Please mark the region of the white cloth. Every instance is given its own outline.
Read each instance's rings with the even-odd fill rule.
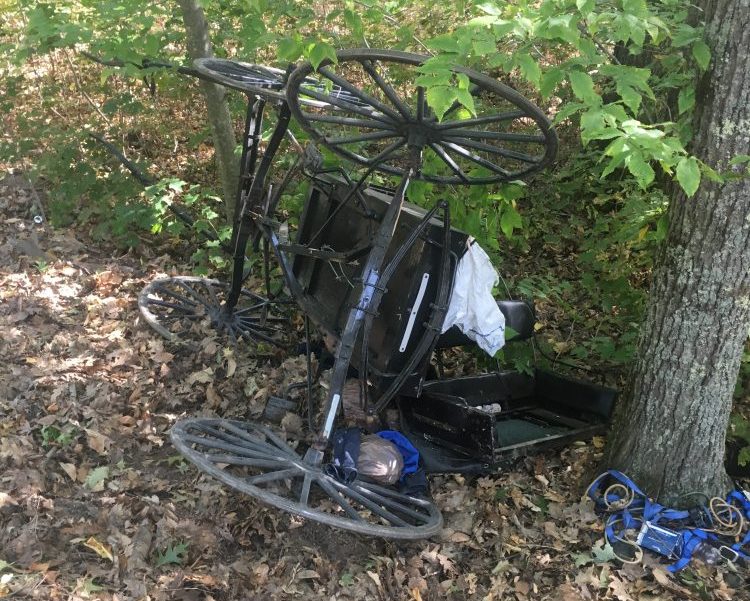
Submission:
[[[443,334],[455,324],[468,337],[476,342],[480,348],[493,357],[505,344],[505,318],[492,294],[492,290],[500,279],[485,251],[475,242],[469,239],[468,248],[458,264],[450,303],[442,329]]]

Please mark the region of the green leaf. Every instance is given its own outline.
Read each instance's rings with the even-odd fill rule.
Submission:
[[[446,86],[440,85],[427,88],[426,93],[426,100],[440,122],[444,115],[457,98],[457,89],[451,86]]]
[[[352,10],[347,8],[345,9],[343,14],[345,23],[349,28],[354,36],[358,38],[362,37],[364,31],[363,26],[362,20],[358,13]]]
[[[625,161],[627,167],[630,172],[636,179],[641,188],[645,189],[653,180],[655,176],[653,168],[644,160],[642,155],[638,152],[634,152],[629,155]]]
[[[468,89],[460,88],[456,90],[456,100],[460,103],[474,116],[476,116],[476,110],[474,100],[474,98]]]
[[[500,220],[500,225],[501,229],[507,238],[512,238],[514,229],[522,227],[522,218],[513,205],[508,204],[505,208]]]
[[[431,39],[426,42],[426,44],[430,49],[437,50],[442,52],[457,53],[459,52],[459,46],[457,38],[451,34],[444,34]]]
[[[97,485],[103,484],[104,480],[109,476],[109,466],[100,466],[90,471],[86,477],[84,484],[87,488],[93,489],[97,487]]]
[[[695,89],[692,85],[688,87],[681,88],[678,95],[678,109],[680,115],[691,110],[695,105]]]
[[[741,154],[734,157],[730,160],[729,165],[733,166],[745,163],[750,163],[750,155]]]
[[[555,90],[560,82],[564,80],[565,76],[562,70],[555,68],[551,68],[542,75],[540,82],[540,92],[545,99],[549,98]]]
[[[322,63],[326,62],[326,64],[331,63],[335,64],[337,62],[336,51],[334,47],[327,43],[323,42],[319,42],[314,45],[309,55],[309,59],[314,69],[317,70]]]
[[[581,71],[571,71],[568,76],[573,92],[577,98],[591,105],[601,105],[601,99],[594,89],[594,83],[592,79],[588,74]]]
[[[537,88],[540,88],[541,71],[537,62],[528,54],[524,53],[516,56],[516,61],[519,67],[519,69],[523,77]]]
[[[593,11],[595,4],[595,0],[576,0],[576,6],[581,14],[585,16],[589,14]]]
[[[707,44],[702,40],[697,40],[692,47],[692,54],[701,70],[706,71],[709,66],[711,58],[711,52]]]
[[[281,61],[294,62],[303,54],[303,47],[300,41],[294,38],[287,37],[279,39],[277,46],[277,56]]]
[[[605,563],[613,560],[617,558],[611,545],[606,541],[592,547],[592,558],[595,563]]]
[[[174,545],[170,545],[163,554],[160,551],[158,554],[156,566],[160,567],[167,564],[181,564],[184,560],[188,547],[188,543],[181,543]]]
[[[684,157],[678,162],[676,170],[676,178],[688,197],[692,197],[698,189],[701,178],[701,173],[698,161],[693,157]]]

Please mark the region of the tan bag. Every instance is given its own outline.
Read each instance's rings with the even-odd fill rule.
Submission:
[[[396,483],[401,476],[403,468],[403,457],[395,444],[376,435],[368,435],[363,437],[361,441],[357,469],[359,474],[370,478],[382,484],[391,485]]]

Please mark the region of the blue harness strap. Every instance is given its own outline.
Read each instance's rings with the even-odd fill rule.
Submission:
[[[740,542],[726,541],[709,530],[713,523],[711,513],[703,506],[698,511],[680,510],[666,507],[651,500],[628,476],[617,470],[608,470],[597,477],[590,485],[586,494],[593,501],[598,512],[608,515],[605,525],[605,538],[610,545],[618,542],[641,546],[676,560],[667,570],[677,572],[687,566],[699,545],[705,541],[722,550],[721,556],[731,561],[737,558],[750,559],[744,548],[750,544],[750,528]],[[729,492],[726,502],[739,511],[750,522],[750,498],[744,492],[736,491]],[[637,542],[626,539],[626,531],[639,531]]]

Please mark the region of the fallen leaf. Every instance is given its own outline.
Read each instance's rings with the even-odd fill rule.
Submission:
[[[84,485],[91,489],[92,491],[97,492],[103,490],[105,481],[109,474],[109,467],[105,466],[100,466],[90,471],[86,477],[84,483]]]
[[[319,579],[320,575],[315,570],[308,569],[299,571],[296,576],[299,579]]]
[[[112,553],[104,544],[100,542],[94,537],[91,537],[84,542],[83,541],[83,545],[97,553],[101,557],[113,562],[113,557]]]
[[[60,462],[59,466],[60,465],[63,470],[71,479],[71,480],[76,481],[77,477],[77,470],[74,464],[70,463],[66,463]]]

